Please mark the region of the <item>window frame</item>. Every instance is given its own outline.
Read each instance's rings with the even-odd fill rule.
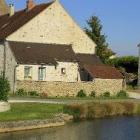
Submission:
[[[61,73],[62,75],[66,75],[66,68],[61,68]]]
[[[46,77],[46,67],[40,66],[42,67],[38,67],[38,80],[41,81],[45,81]],[[41,68],[43,71],[45,68],[45,72],[43,76],[42,78],[41,76],[41,70],[40,72]]]
[[[25,80],[30,79],[32,79],[32,66],[24,66],[24,78]],[[27,71],[28,74],[26,74],[26,70],[28,70],[28,73]]]

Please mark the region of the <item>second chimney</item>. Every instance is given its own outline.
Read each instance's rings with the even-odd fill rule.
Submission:
[[[14,4],[10,4],[9,7],[9,15],[12,16],[16,13],[15,12]]]
[[[27,10],[30,10],[35,7],[35,4],[33,0],[27,0]]]

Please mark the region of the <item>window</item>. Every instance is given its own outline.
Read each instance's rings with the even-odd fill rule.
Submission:
[[[46,68],[44,67],[39,67],[39,70],[38,79],[41,81],[45,80],[46,76]]]
[[[61,74],[64,74],[62,75],[66,74],[66,69],[64,68],[61,69]]]
[[[24,78],[27,79],[32,79],[32,67],[30,66],[25,66],[24,69]]]

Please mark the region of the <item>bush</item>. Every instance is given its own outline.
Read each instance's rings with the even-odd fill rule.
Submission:
[[[73,115],[74,122],[75,121],[77,121],[81,119],[81,111],[83,110],[82,107],[83,106],[78,105],[74,104],[76,105],[65,105],[63,108],[63,113],[71,115]]]
[[[7,101],[8,99],[8,95],[10,91],[10,85],[8,79],[7,81],[7,77],[6,79],[3,75],[4,74],[0,75],[0,101]]]
[[[137,73],[138,67],[139,58],[134,56],[122,56],[124,57],[119,57],[112,59],[108,60],[108,62],[107,63],[116,67],[118,68],[122,67],[120,68],[124,68],[127,73]]]
[[[104,94],[103,92],[103,97],[110,97],[110,92],[105,92]]]
[[[117,93],[117,97],[121,98],[125,98],[129,96],[128,95],[126,91],[122,90],[121,91]]]
[[[130,102],[127,103],[123,102],[125,103],[121,103],[125,108],[124,116],[125,115],[130,115],[135,113],[135,108],[136,108],[134,103]]]
[[[43,98],[48,98],[48,94],[44,92],[40,94],[40,97]]]
[[[39,96],[39,94],[35,91],[31,91],[27,93],[29,94],[27,95],[32,96]]]
[[[19,89],[16,91],[16,95],[21,96],[27,96],[29,94],[23,89]]]
[[[96,95],[96,92],[94,91],[92,91],[90,95],[90,97],[94,97],[95,99]]]
[[[77,95],[77,97],[84,98],[82,97],[86,97],[86,92],[85,94],[84,90],[80,90]]]
[[[114,102],[98,103],[100,102],[96,103],[92,102],[94,103],[77,104],[69,105],[65,105],[64,108],[64,113],[68,114],[73,115],[75,121],[76,120],[90,119],[101,118],[114,116],[129,115],[133,115],[135,113],[140,113],[140,106],[134,103],[128,102],[120,103],[122,102]]]

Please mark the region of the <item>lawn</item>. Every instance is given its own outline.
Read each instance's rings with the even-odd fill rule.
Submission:
[[[54,117],[56,115],[54,114],[62,113],[63,111],[63,105],[46,104],[34,103],[13,103],[15,104],[11,104],[11,110],[7,112],[1,113],[0,114],[0,121],[12,121],[23,120],[27,120],[44,119],[49,119]]]

